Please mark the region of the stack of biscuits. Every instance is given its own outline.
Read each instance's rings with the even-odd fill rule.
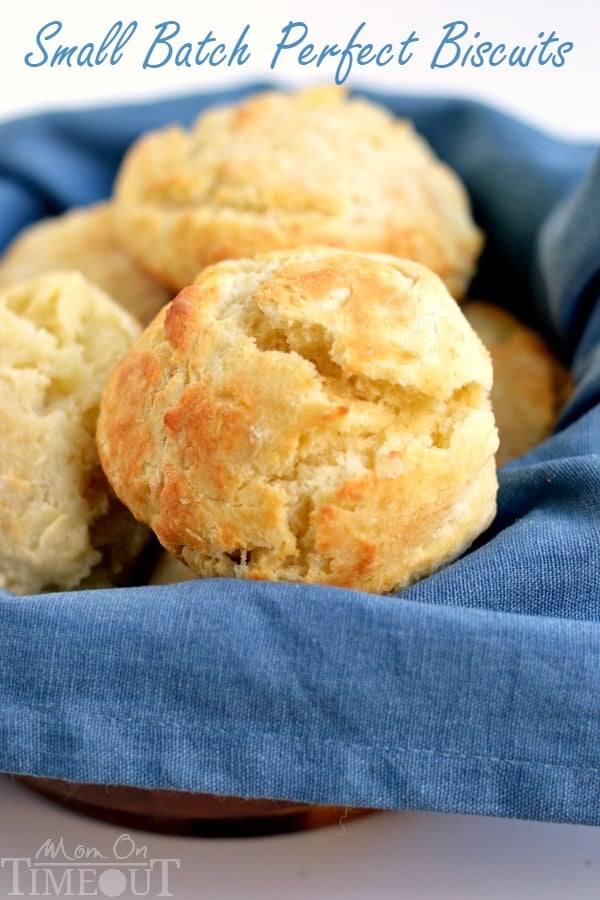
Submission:
[[[294,92],[268,91],[204,111],[188,131],[175,124],[141,136],[123,158],[110,200],[35,224],[18,236],[0,260],[0,410],[0,586],[18,594],[130,583],[149,542],[159,542],[150,582],[213,576],[326,584],[382,593],[400,590],[461,555],[490,524],[496,512],[497,467],[548,437],[569,388],[566,373],[540,338],[498,307],[468,298],[484,242],[463,184],[407,122],[367,99],[327,87]],[[527,372],[528,395],[512,391]]]

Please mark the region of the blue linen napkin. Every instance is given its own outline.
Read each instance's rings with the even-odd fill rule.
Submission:
[[[501,303],[538,328],[570,366],[577,385],[553,437],[500,471],[499,513],[492,527],[463,558],[397,596],[377,596],[336,588],[214,579],[174,585],[16,597],[0,591],[0,771],[86,781],[390,809],[414,808],[600,825],[600,161],[596,148],[562,141],[485,106],[466,101],[367,94],[408,117],[465,180],[488,242],[473,294]],[[207,104],[235,99],[264,85],[153,103],[41,115],[0,125],[0,248],[29,221],[107,196],[123,152],[138,133],[174,120],[189,123]]]

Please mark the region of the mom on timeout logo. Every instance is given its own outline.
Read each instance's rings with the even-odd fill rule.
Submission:
[[[96,847],[80,844],[68,850],[62,837],[56,841],[50,838],[46,839],[32,857],[0,857],[0,881],[4,872],[9,890],[6,897],[100,897],[116,898],[147,897],[173,897],[170,887],[170,878],[173,871],[180,868],[181,859],[153,857],[145,844],[138,845],[130,835],[122,834],[114,841],[110,853],[104,853]]]

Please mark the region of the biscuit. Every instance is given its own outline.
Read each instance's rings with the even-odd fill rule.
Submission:
[[[408,120],[400,120],[383,107],[330,86],[289,93],[269,90],[233,105],[214,107],[202,113],[188,132],[177,125],[145,134],[131,147],[118,172],[114,192],[120,238],[135,258],[175,291],[191,283],[202,267],[223,259],[243,257],[309,243],[320,243],[359,251],[388,253],[417,260],[440,275],[455,298],[461,298],[473,275],[483,239],[473,220],[466,191],[454,172],[439,160]]]
[[[500,440],[496,465],[501,466],[534,448],[550,435],[571,389],[568,372],[555,356],[540,335],[520,322],[516,317],[495,304],[470,299],[463,307],[464,314],[490,352],[494,371],[494,381],[491,393],[491,398]]]
[[[95,442],[95,428],[101,391],[108,374],[131,345],[141,330],[138,323],[101,291],[76,272],[45,275],[0,290],[0,560],[0,586],[19,595],[117,582],[149,539],[149,530],[135,522],[114,496],[100,468]]]
[[[89,207],[75,208],[59,216],[42,220],[22,231],[0,258],[0,287],[47,272],[62,270],[77,270],[107,293],[145,326],[173,294],[137,264],[121,245],[115,233],[112,203],[99,203]]]
[[[488,396],[493,376],[489,355],[439,278],[419,264],[389,256],[360,254],[328,247],[305,247],[219,263],[207,268],[160,312],[112,374],[103,393],[97,435],[101,463],[117,495],[139,519],[151,526],[162,545],[199,575],[311,582],[382,592],[403,587],[459,555],[495,516],[497,436]]]

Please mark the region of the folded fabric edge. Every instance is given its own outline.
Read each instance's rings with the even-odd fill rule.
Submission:
[[[352,594],[336,589],[308,588],[310,606],[290,586],[282,602],[280,585],[255,585],[251,603],[239,585],[226,582],[205,586],[190,582],[180,590],[138,590],[117,634],[113,591],[91,610],[81,597],[67,597],[58,616],[48,611],[48,620],[26,644],[5,616],[7,646],[2,683],[0,739],[0,771],[86,783],[116,784],[382,809],[414,808],[590,824],[600,823],[597,801],[600,771],[596,763],[600,735],[596,701],[600,654],[600,625],[441,606]],[[224,631],[225,612],[219,600],[238,600],[237,630]],[[25,601],[45,619],[43,598]],[[22,716],[22,690],[29,691],[27,717]],[[63,671],[72,671],[72,685],[64,686]],[[27,613],[14,609],[17,620]]]
[[[266,739],[246,748],[244,777],[224,784],[219,771],[200,778],[192,771],[147,780],[138,772],[131,774],[129,759],[123,769],[117,756],[112,777],[101,774],[92,766],[75,769],[71,766],[40,764],[38,760],[6,759],[2,770],[5,775],[56,779],[75,784],[92,784],[208,794],[220,797],[275,800],[318,805],[389,811],[415,810],[585,825],[600,825],[600,812],[597,801],[600,791],[600,770],[596,768],[557,766],[527,761],[497,759],[485,755],[471,757],[403,747],[387,753],[372,751],[366,760],[364,754],[345,747],[341,750],[304,746],[295,753]],[[324,773],[329,769],[338,773],[348,768],[352,774],[341,786],[312,778],[304,780],[298,777],[311,764]],[[224,758],[222,743],[205,741],[202,748],[204,754]],[[162,741],[164,754],[181,757],[181,744]],[[135,750],[145,758],[149,755],[146,739],[142,737]],[[382,789],[382,772],[390,782],[389,789]],[[44,734],[32,737],[33,744],[44,740]],[[18,741],[23,738],[13,733],[12,737]],[[239,768],[238,758],[232,761]]]

